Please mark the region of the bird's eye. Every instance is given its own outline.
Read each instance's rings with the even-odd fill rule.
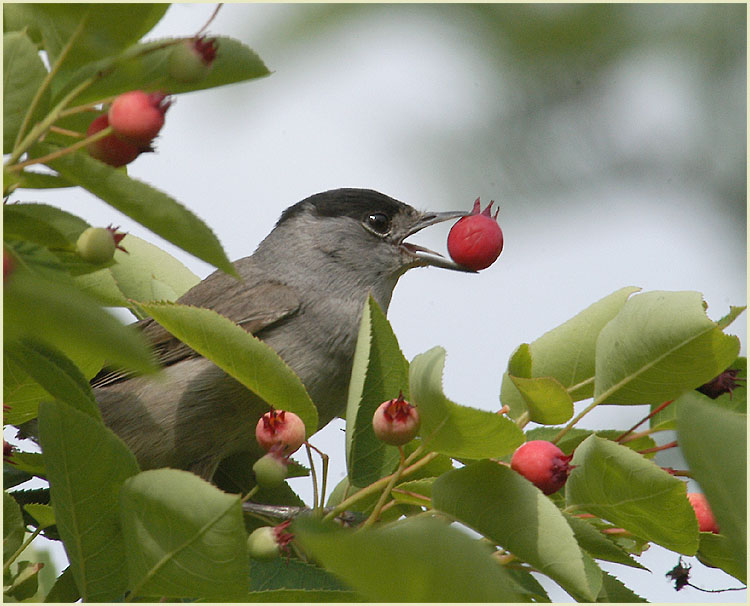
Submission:
[[[384,213],[372,213],[367,216],[365,220],[365,226],[371,231],[377,234],[384,235],[390,230],[390,220]]]

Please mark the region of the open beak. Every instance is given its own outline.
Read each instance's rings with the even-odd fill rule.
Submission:
[[[457,219],[472,214],[470,211],[448,211],[446,212],[424,212],[413,225],[410,226],[403,235],[399,235],[398,244],[409,253],[418,261],[417,265],[428,266],[432,266],[470,273],[477,273],[477,272],[460,265],[446,258],[439,253],[418,245],[404,242],[406,238],[423,229],[429,226],[452,219]]]

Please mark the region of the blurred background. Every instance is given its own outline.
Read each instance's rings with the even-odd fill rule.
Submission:
[[[695,290],[703,293],[712,320],[746,303],[747,224],[746,213],[746,6],[742,4],[412,4],[226,4],[208,29],[209,33],[235,37],[255,50],[273,73],[254,82],[179,96],[168,114],[155,154],[144,154],[129,167],[130,175],[152,184],[181,201],[214,229],[232,260],[252,253],[286,207],[313,193],[343,186],[373,188],[424,210],[469,210],[475,198],[499,203],[506,248],[494,266],[474,276],[421,268],[401,278],[388,315],[407,359],[438,344],[448,350],[443,387],[456,403],[497,411],[501,379],[511,353],[613,291],[631,284],[647,290]],[[677,564],[677,556],[654,546],[639,559],[652,573],[609,564],[602,566],[648,600],[664,602],[746,601],[746,592],[702,593],[688,587],[677,593],[664,574]],[[167,244],[84,191],[24,192],[18,199],[46,201],[82,216],[93,225],[113,224],[166,248],[203,278],[212,268]],[[214,4],[173,5],[148,39],[196,33],[214,10]],[[332,456],[331,484],[345,477],[342,423],[333,422],[312,441]],[[644,407],[599,407],[580,426],[626,428],[645,415]],[[737,580],[686,557],[692,568],[691,582],[708,590],[740,586]],[[411,240],[443,252],[450,224],[428,229]],[[727,332],[740,336],[746,356],[745,314]],[[680,468],[680,457],[670,450],[656,462]],[[553,601],[571,601],[558,587],[546,585]],[[309,481],[294,485],[309,500]]]

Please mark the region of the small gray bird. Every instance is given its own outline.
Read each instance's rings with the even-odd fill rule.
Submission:
[[[212,309],[227,317],[270,345],[300,378],[318,409],[321,427],[344,411],[362,308],[370,293],[385,312],[398,278],[410,268],[430,265],[454,270],[471,271],[404,239],[429,225],[470,214],[466,212],[422,212],[376,191],[347,188],[318,193],[286,209],[273,229],[253,254],[234,263],[242,281],[217,270],[180,297],[179,303]],[[143,469],[169,466],[189,470],[210,481],[222,460],[232,455],[256,449],[254,433],[256,423],[269,406],[241,384],[181,342],[150,318],[137,323],[154,346],[164,370],[156,377],[134,377],[116,372],[102,372],[91,382],[106,424],[130,446]]]

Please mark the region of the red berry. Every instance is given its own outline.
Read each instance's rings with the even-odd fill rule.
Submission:
[[[503,236],[502,231],[497,222],[498,209],[493,217],[491,214],[492,200],[485,210],[480,213],[480,201],[478,197],[473,206],[472,214],[461,218],[450,230],[447,243],[448,251],[452,259],[457,263],[473,270],[480,270],[489,267],[499,256],[503,247]]]
[[[133,161],[138,155],[144,151],[150,151],[150,148],[144,148],[121,139],[114,134],[110,134],[102,139],[89,144],[87,150],[91,156],[111,166],[118,167],[126,165]],[[108,127],[109,123],[107,114],[102,114],[93,120],[87,130],[87,136],[90,136]]]
[[[703,532],[719,533],[719,528],[705,495],[701,493],[687,493],[687,497],[691,504],[695,512],[698,522],[700,531]]]
[[[168,74],[174,79],[180,82],[187,83],[199,81],[207,75],[211,68],[217,52],[217,39],[208,39],[204,36],[185,40],[173,47],[168,58]]]
[[[566,482],[572,467],[568,464],[573,455],[565,455],[562,450],[550,442],[542,440],[532,440],[521,445],[514,453],[511,460],[511,468],[522,475],[540,489],[544,494],[549,495],[559,490]]]
[[[418,411],[415,406],[406,401],[401,393],[397,398],[384,402],[377,408],[373,416],[373,429],[377,438],[388,444],[396,446],[404,445],[410,441],[417,435],[420,425],[420,419]]]
[[[136,145],[143,146],[148,146],[161,129],[165,120],[165,113],[170,104],[165,93],[146,93],[139,90],[122,93],[113,101],[108,113],[109,122],[117,136]]]
[[[269,451],[276,445],[281,445],[283,454],[288,456],[300,448],[305,441],[305,427],[303,422],[297,414],[287,411],[271,410],[260,418],[256,426],[256,439],[264,450]]]

